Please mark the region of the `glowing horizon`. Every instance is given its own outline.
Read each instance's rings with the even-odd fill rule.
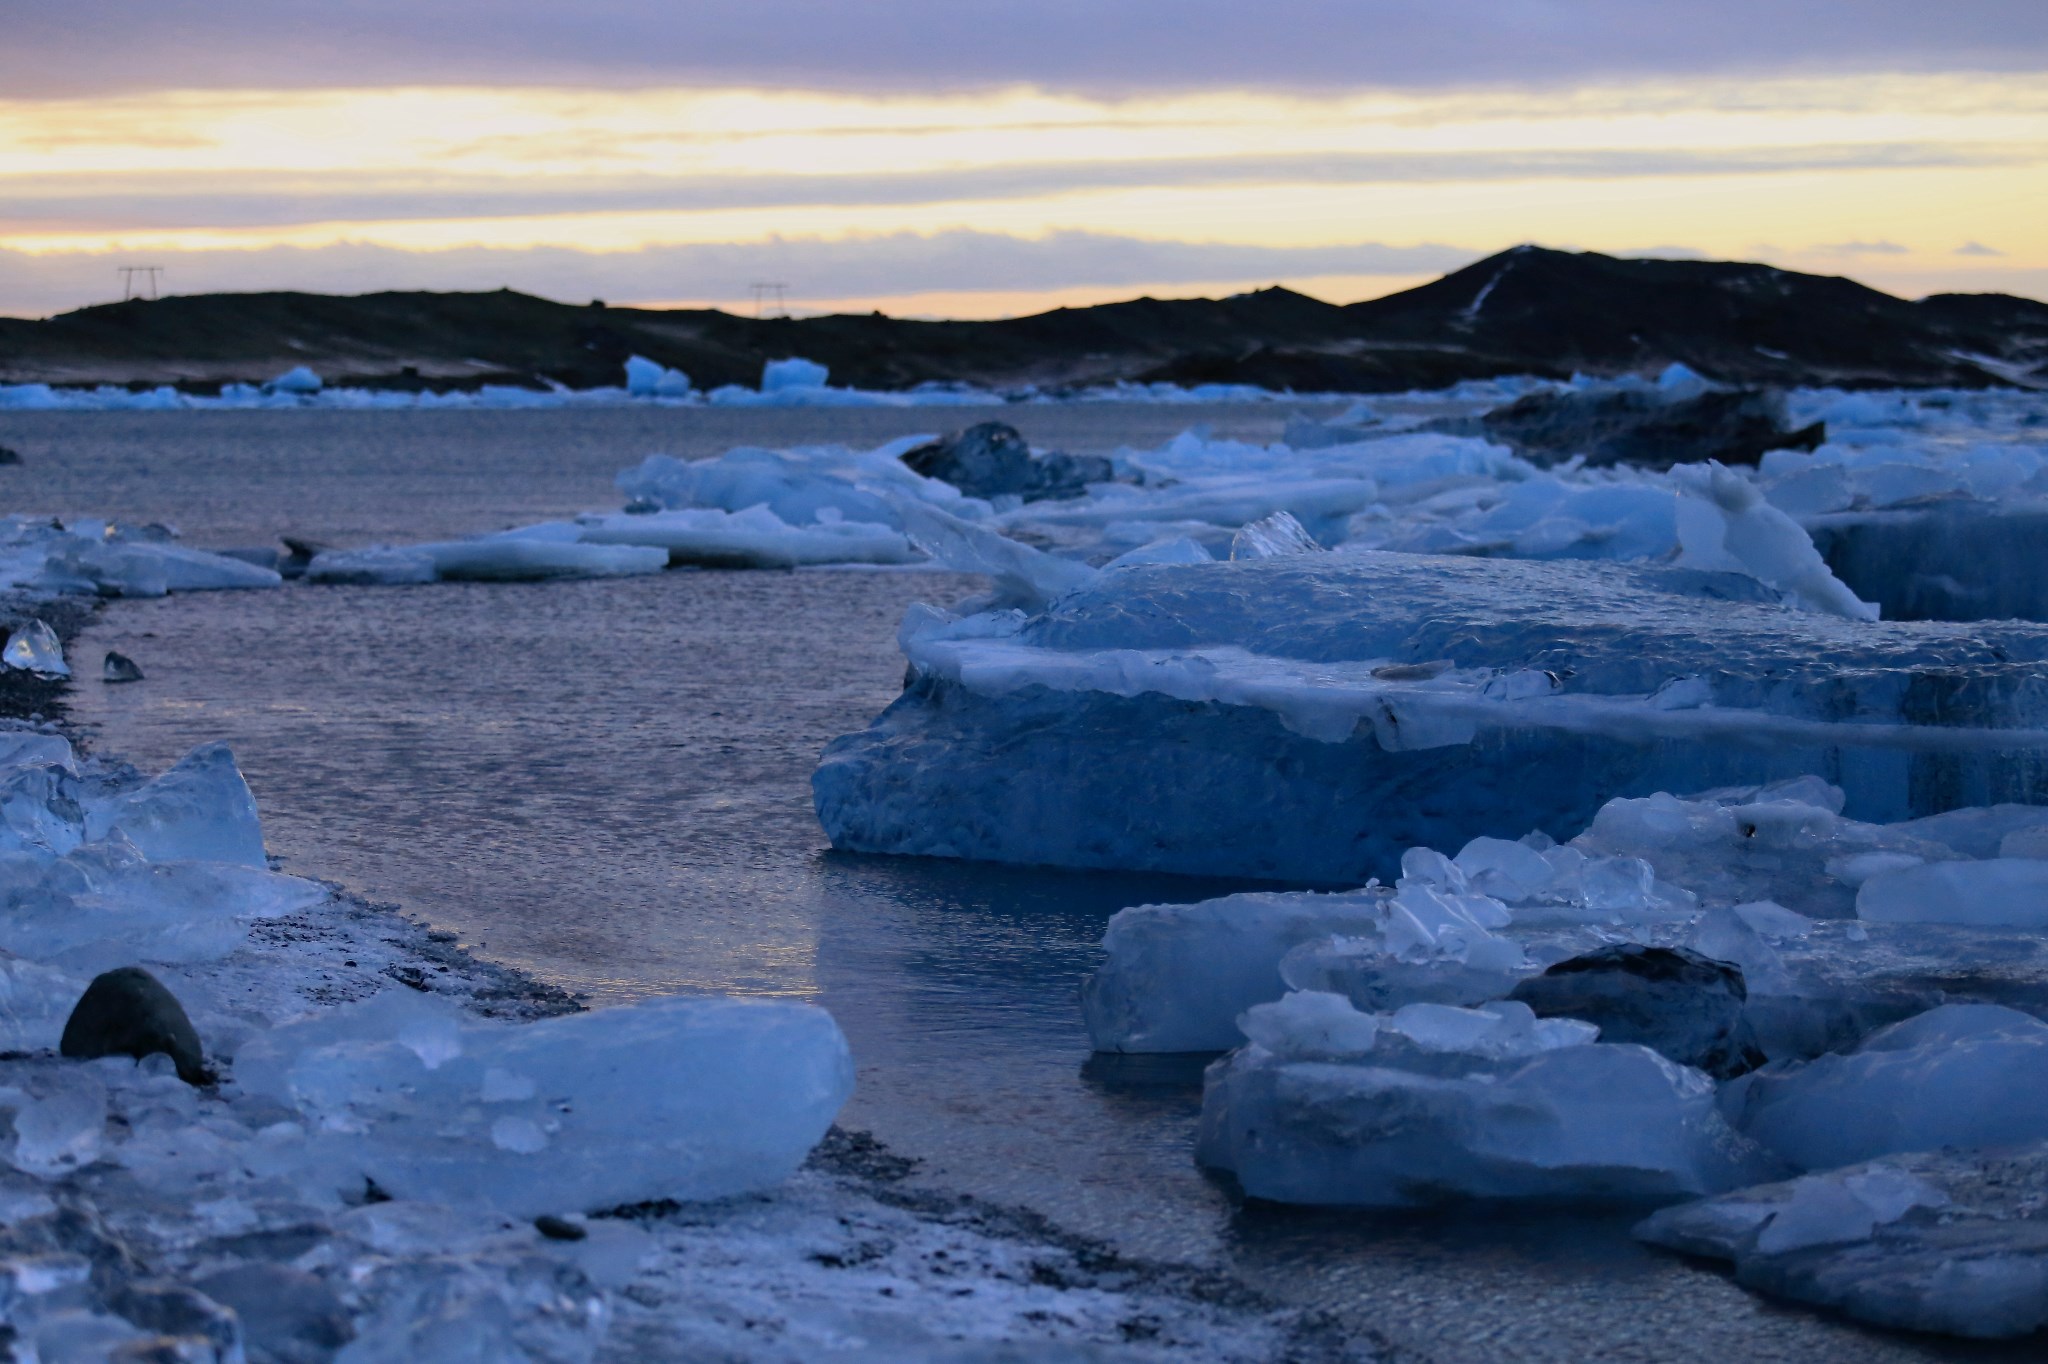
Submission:
[[[1856,279],[1907,296],[1947,289],[2048,295],[2048,85],[2028,76],[1918,74],[1656,79],[1537,91],[1184,91],[1111,98],[1025,87],[896,95],[729,88],[402,87],[375,89],[195,90],[0,102],[0,312],[36,315],[107,300],[117,263],[163,263],[165,291],[512,287],[568,299],[746,309],[750,280],[786,278],[793,307],[986,317],[1151,293],[1182,296],[1280,283],[1339,303],[1392,291],[1525,240],[1572,249],[1746,259]]]

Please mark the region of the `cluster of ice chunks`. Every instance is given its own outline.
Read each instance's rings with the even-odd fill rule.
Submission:
[[[1966,809],[1886,826],[1843,818],[1841,791],[1813,777],[1768,786],[1611,802],[1571,845],[1476,839],[1456,858],[1414,849],[1399,886],[1340,893],[1272,893],[1123,911],[1105,934],[1106,963],[1083,990],[1092,1034],[1108,1049],[1236,1048],[1208,1068],[1197,1158],[1260,1198],[1306,1203],[1396,1205],[1447,1198],[1714,1198],[1655,1214],[1638,1233],[1656,1243],[1733,1260],[1744,1283],[1888,1325],[1982,1336],[2023,1335],[2047,1322],[2048,1222],[2039,1217],[2048,1117],[2048,963],[2033,902],[2048,838],[2048,809],[2015,805]],[[1658,953],[1709,969],[1770,1052],[1730,1058],[1723,1083],[1673,1058],[1698,1041],[1698,1019],[1678,1018],[1654,1049],[1602,1038],[1537,988]],[[1560,878],[1555,854],[1568,849],[1603,873]],[[1785,1185],[1725,1192],[1793,1171],[1819,1172]],[[1615,1001],[1583,989],[1589,1015]],[[1699,1005],[1674,986],[1673,1013]]]
[[[1341,996],[1308,992],[1248,1010],[1243,1025],[1250,1042],[1214,1064],[1205,1078],[1198,1162],[1231,1173],[1248,1195],[1284,1202],[1398,1207],[1450,1197],[1613,1199],[1669,1198],[1714,1192],[1770,1174],[1769,1158],[1731,1132],[1716,1112],[1713,1081],[1644,1047],[1596,1043],[1594,1026],[1572,1020],[1538,1020],[1525,1005],[1506,1001],[1470,1009],[1418,1002],[1386,1014],[1362,1014]]]
[[[124,789],[81,777],[68,745],[54,735],[23,734],[0,757],[0,948],[14,956],[12,982],[26,997],[7,1003],[14,1010],[36,1005],[13,1020],[18,1031],[49,1028],[50,991],[66,991],[75,1001],[81,982],[42,979],[28,962],[86,975],[133,961],[188,963],[217,960],[244,944],[252,922],[309,909],[328,897],[322,886],[268,871],[253,797],[225,745],[204,745],[154,781]]]
[[[277,587],[283,581],[275,571],[229,557],[197,550],[176,543],[174,533],[161,526],[139,526],[101,520],[10,516],[0,519],[0,588],[52,595],[159,597],[171,592]]]
[[[1423,848],[1404,855],[1399,883],[1346,892],[1265,892],[1191,904],[1137,906],[1114,915],[1103,938],[1105,961],[1084,987],[1085,1014],[1097,1049],[1131,1051],[1217,1050],[1234,1044],[1237,1013],[1292,988],[1336,991],[1371,1011],[1418,1000],[1470,1004],[1504,996],[1522,979],[1565,959],[1617,941],[1684,947],[1742,968],[1760,1038],[1773,1058],[1800,1058],[1849,1040],[1840,1033],[1860,994],[1866,1020],[1895,1021],[1887,1009],[1931,1006],[1935,992],[1900,993],[1897,982],[1930,975],[1929,956],[1998,954],[2026,973],[2042,970],[1985,925],[2033,926],[2034,899],[1961,900],[1945,886],[1914,895],[1919,871],[1983,872],[2024,888],[2048,861],[1997,855],[2048,835],[2048,807],[2000,806],[1878,826],[1843,817],[1841,790],[1810,776],[1768,786],[1610,800],[1582,834],[1562,846],[1537,833],[1519,841],[1474,838],[1454,858]],[[1987,977],[1987,988],[2010,992],[2016,985]],[[2035,993],[2048,1008],[2048,976]]]

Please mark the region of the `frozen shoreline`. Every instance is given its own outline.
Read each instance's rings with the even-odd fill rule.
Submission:
[[[175,1326],[197,1358],[229,1359],[236,1340],[252,1359],[330,1359],[338,1311],[353,1319],[359,1339],[338,1356],[350,1361],[435,1355],[462,1342],[516,1342],[536,1359],[900,1359],[1071,1358],[1243,1360],[1364,1358],[1318,1321],[1276,1309],[1239,1285],[1179,1267],[1135,1262],[1019,1211],[899,1184],[914,1166],[859,1133],[833,1129],[801,1171],[775,1191],[699,1203],[642,1205],[593,1219],[564,1208],[584,1238],[565,1242],[498,1214],[369,1199],[309,1222],[307,1209],[225,1198],[193,1203],[150,1190],[115,1160],[90,1160],[60,1174],[0,1170],[8,1227],[0,1232],[0,1255],[13,1263],[119,1262],[120,1273],[51,1288],[42,1300],[43,1359],[92,1358],[147,1333],[107,1308],[128,1305],[159,1335]],[[154,968],[180,998],[231,999],[246,1016],[280,1020],[373,998],[432,994],[482,1016],[520,1020],[558,1017],[581,1008],[566,992],[458,948],[452,936],[328,886],[318,906],[254,923],[247,944],[220,960]],[[122,1058],[80,1063],[32,1050],[0,1056],[0,1085],[28,1095],[87,1071],[108,1091],[107,1158],[143,1137],[166,1103],[205,1116],[237,1102],[231,1065],[225,1090],[202,1091]],[[320,1281],[282,1279],[310,1313],[273,1312],[243,1300],[250,1319],[239,1329],[190,1290],[202,1280],[234,1300],[239,1279],[283,1274],[279,1264]],[[137,779],[130,768],[95,754],[80,769],[114,787]],[[133,1307],[141,1290],[185,1305],[176,1323]],[[60,720],[38,728],[85,742],[90,737]],[[65,1311],[65,1294],[89,1299],[94,1312]],[[66,617],[69,638],[91,613]]]

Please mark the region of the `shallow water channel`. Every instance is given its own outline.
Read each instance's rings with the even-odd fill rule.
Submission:
[[[916,1178],[1036,1211],[1138,1255],[1213,1264],[1276,1296],[1330,1309],[1401,1358],[1436,1360],[1915,1360],[2037,1356],[1866,1331],[1754,1298],[1719,1273],[1633,1246],[1628,1215],[1487,1209],[1388,1216],[1239,1207],[1190,1161],[1200,1066],[1177,1059],[1091,1059],[1074,994],[1109,914],[1128,903],[1216,895],[1225,883],[835,855],[811,815],[808,778],[822,744],[886,706],[902,682],[893,629],[907,603],[963,596],[973,581],[924,571],[683,572],[605,583],[287,589],[114,603],[79,644],[74,718],[92,727],[100,750],[158,770],[201,741],[230,741],[261,803],[270,847],[291,871],[333,879],[457,933],[470,948],[606,1002],[671,991],[728,991],[808,998],[834,1011],[859,1061],[859,1089],[841,1120],[922,1161]],[[706,455],[736,444],[865,443],[978,418],[964,412],[593,412],[0,414],[0,441],[23,451],[24,464],[0,471],[8,508],[170,521],[203,548],[266,543],[282,532],[340,545],[449,536],[615,504],[610,477],[648,452]],[[1199,420],[1223,435],[1274,439],[1286,408],[1006,408],[1034,442],[1085,451],[1156,442]],[[106,688],[95,675],[108,647],[137,659],[148,680]]]

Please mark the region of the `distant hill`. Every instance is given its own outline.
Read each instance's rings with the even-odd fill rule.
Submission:
[[[1651,371],[1678,360],[1715,379],[1792,385],[2048,385],[2048,304],[2004,295],[1938,295],[1912,303],[1850,281],[1743,263],[1628,259],[1521,246],[1400,294],[1340,308],[1279,287],[1218,300],[1137,300],[997,321],[924,322],[871,314],[756,320],[713,310],[660,310],[562,304],[506,290],[491,293],[213,294],[95,306],[41,321],[0,319],[0,382],[173,383],[201,390],[229,380],[260,381],[302,363],[336,383],[391,388],[450,388],[492,383],[589,387],[619,383],[623,360],[635,352],[689,373],[700,386],[756,382],[764,360],[800,354],[830,365],[835,383],[890,390],[937,379],[997,387],[1081,385],[1123,379],[1250,383],[1309,391],[1391,391],[1515,373],[1555,376]]]

